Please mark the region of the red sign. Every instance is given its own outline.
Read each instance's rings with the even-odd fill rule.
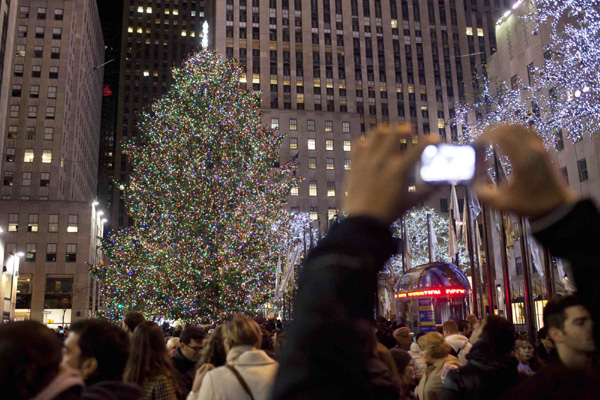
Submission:
[[[426,289],[415,291],[395,294],[394,297],[397,299],[413,298],[424,297],[436,297],[459,296],[463,296],[467,294],[466,289],[456,288],[429,288],[431,289]]]

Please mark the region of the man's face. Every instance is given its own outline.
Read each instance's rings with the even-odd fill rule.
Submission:
[[[80,358],[81,351],[78,344],[79,339],[79,335],[71,331],[67,337],[64,342],[62,353],[62,364],[70,367],[74,369],[79,369],[80,362],[79,358]]]
[[[199,361],[202,355],[202,351],[206,343],[206,338],[200,341],[193,339],[187,344],[181,343],[181,351],[184,357],[192,361]]]
[[[558,334],[554,334],[553,339],[558,344],[562,345],[578,353],[592,353],[596,348],[593,337],[593,322],[589,312],[584,306],[578,305],[564,309],[565,317],[564,329]]]

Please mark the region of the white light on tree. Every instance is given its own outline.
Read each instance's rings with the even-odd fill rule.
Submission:
[[[208,46],[209,25],[207,21],[206,20],[203,24],[203,31],[202,46],[205,50]]]

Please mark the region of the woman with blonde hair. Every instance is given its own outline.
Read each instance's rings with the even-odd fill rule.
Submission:
[[[415,390],[418,400],[438,400],[443,384],[443,378],[449,369],[462,366],[458,359],[450,354],[452,348],[444,339],[442,335],[436,332],[431,332],[419,338],[418,342],[423,351],[423,356],[427,366],[424,374]]]
[[[124,381],[136,383],[142,388],[142,400],[177,400],[184,395],[180,389],[178,380],[178,374],[169,357],[164,341],[164,337],[161,329],[156,323],[149,321],[141,322],[135,329],[130,339],[130,355],[124,371]]]
[[[223,332],[224,344],[227,355],[226,365],[214,369],[206,368],[199,369],[194,382],[193,389],[188,396],[188,400],[220,399],[225,400],[230,399],[235,400],[240,399],[269,400],[278,368],[278,363],[269,357],[264,351],[260,350],[262,335],[260,328],[256,322],[244,315],[238,315],[223,326]]]

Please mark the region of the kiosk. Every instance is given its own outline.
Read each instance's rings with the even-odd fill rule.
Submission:
[[[436,262],[418,266],[405,273],[395,285],[394,296],[400,319],[410,327],[413,332],[430,332],[435,330],[435,326],[443,323],[449,319],[457,321],[465,319],[469,313],[469,294],[471,289],[470,284],[465,274],[456,265],[445,263]]]

